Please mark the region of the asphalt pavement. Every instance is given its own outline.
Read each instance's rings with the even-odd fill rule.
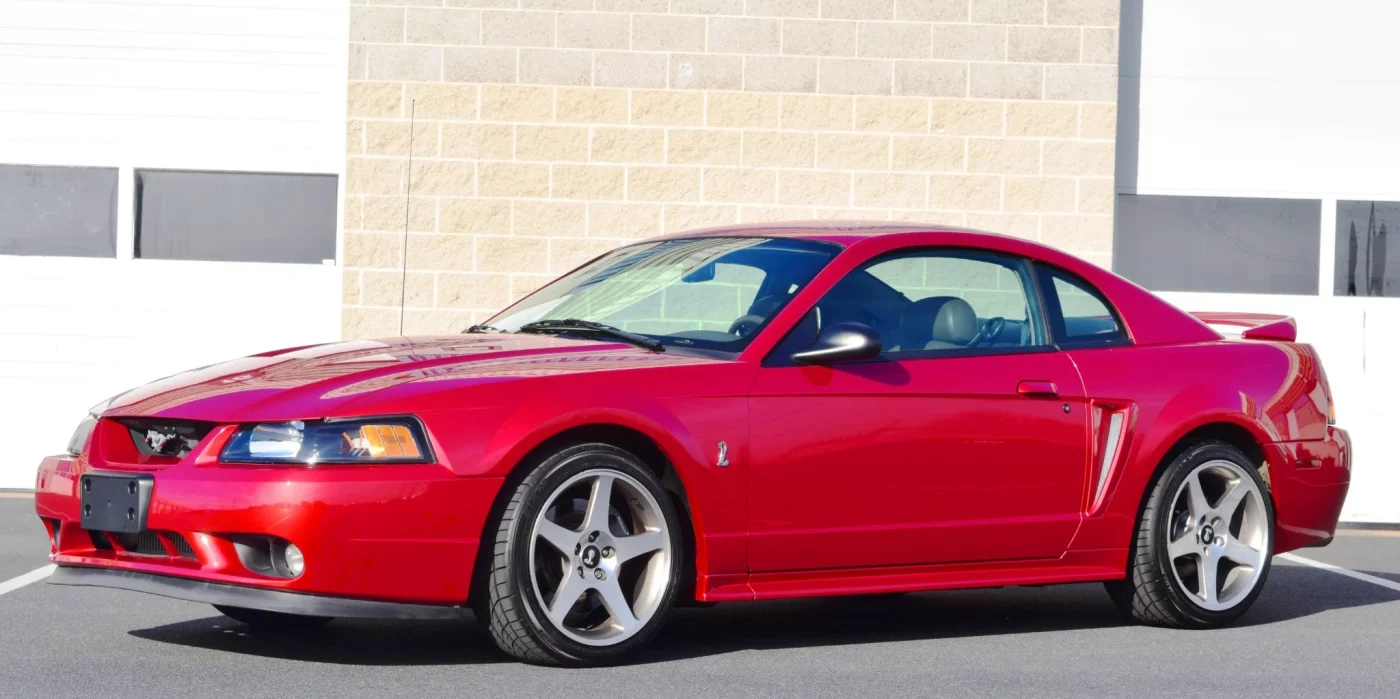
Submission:
[[[125,591],[30,584],[0,595],[0,697],[355,697],[364,696],[447,697],[763,697],[1006,696],[1299,696],[1394,697],[1400,694],[1400,590],[1277,557],[1264,592],[1240,625],[1217,631],[1179,631],[1124,625],[1098,584],[718,605],[677,611],[648,654],[629,666],[584,670],[538,668],[515,662],[500,654],[474,623],[337,621],[316,632],[293,635],[258,635],[207,606]],[[1400,584],[1400,532],[1342,532],[1331,547],[1298,552],[1304,557]],[[46,565],[47,543],[28,498],[2,497],[0,501],[0,584]]]

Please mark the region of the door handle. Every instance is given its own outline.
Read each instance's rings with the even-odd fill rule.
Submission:
[[[1021,395],[1031,397],[1054,397],[1058,396],[1058,391],[1056,386],[1052,381],[1036,380],[1021,380],[1017,386],[1017,392]]]

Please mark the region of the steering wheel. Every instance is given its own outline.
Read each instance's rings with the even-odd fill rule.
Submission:
[[[1005,326],[1005,319],[1002,317],[993,317],[985,321],[978,333],[968,344],[969,347],[976,347],[987,341],[993,341],[1001,332]]]
[[[728,333],[742,338],[746,338],[752,333],[766,320],[765,316],[753,314],[747,314],[736,319],[729,327]]]

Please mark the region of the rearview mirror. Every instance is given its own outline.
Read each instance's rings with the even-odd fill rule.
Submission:
[[[711,281],[715,278],[716,272],[716,264],[712,262],[693,269],[680,280],[684,283],[698,283]]]
[[[846,322],[833,324],[822,329],[814,343],[809,347],[792,355],[792,361],[803,364],[831,364],[837,362],[871,358],[879,355],[882,350],[882,344],[879,334],[872,328],[861,323]]]

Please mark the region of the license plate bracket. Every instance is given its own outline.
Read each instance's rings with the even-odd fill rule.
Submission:
[[[100,531],[122,533],[141,533],[145,528],[154,480],[152,474],[130,474],[90,471],[80,477],[82,527],[90,531]]]

